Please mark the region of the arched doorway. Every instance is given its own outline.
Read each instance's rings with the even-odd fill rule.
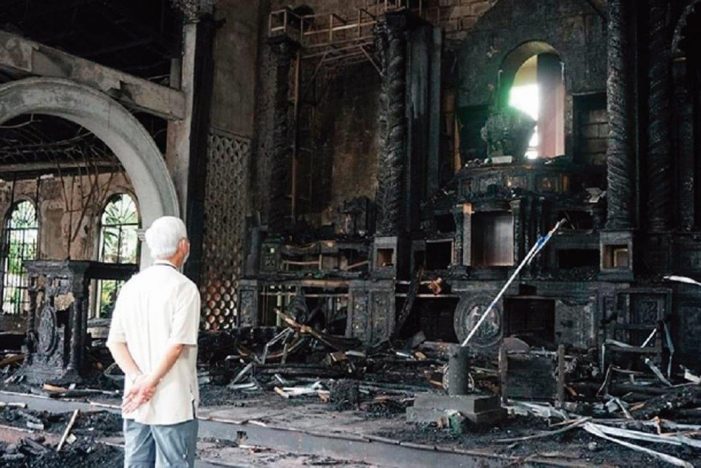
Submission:
[[[176,191],[162,156],[151,136],[130,112],[105,94],[86,86],[65,79],[49,78],[28,78],[0,85],[0,124],[22,114],[40,113],[60,117],[73,122],[89,130],[107,145],[120,161],[130,178],[139,202],[144,227],[160,216],[180,214]],[[142,267],[151,263],[145,247],[142,251]]]

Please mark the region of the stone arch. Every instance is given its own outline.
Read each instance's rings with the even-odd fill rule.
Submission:
[[[162,155],[148,132],[128,110],[107,95],[90,87],[65,79],[40,77],[17,80],[0,85],[0,124],[22,114],[39,113],[60,117],[80,125],[93,133],[109,147],[120,161],[130,178],[139,204],[143,226],[148,226],[158,217],[166,215],[179,216],[179,207],[176,191]],[[149,264],[151,260],[142,248],[142,266]]]

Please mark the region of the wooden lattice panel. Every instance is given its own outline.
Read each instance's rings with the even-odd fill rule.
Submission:
[[[229,329],[235,324],[238,311],[236,288],[243,269],[245,239],[246,171],[250,150],[250,140],[218,131],[212,130],[209,135],[204,222],[202,292],[204,328],[208,330]]]

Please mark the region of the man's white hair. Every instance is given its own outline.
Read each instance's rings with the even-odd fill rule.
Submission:
[[[183,221],[179,218],[171,216],[164,216],[155,220],[145,232],[145,239],[150,251],[151,257],[156,260],[167,259],[176,253],[180,240],[187,239],[187,234],[186,227]]]

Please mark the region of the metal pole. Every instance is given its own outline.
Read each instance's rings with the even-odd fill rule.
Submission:
[[[486,318],[511,284],[516,278],[522,269],[535,257],[565,221],[565,219],[562,219],[544,236],[538,239],[538,240],[532,247],[526,256],[493,300],[489,305],[476,324],[462,343],[461,346],[466,346],[475,334]]]

